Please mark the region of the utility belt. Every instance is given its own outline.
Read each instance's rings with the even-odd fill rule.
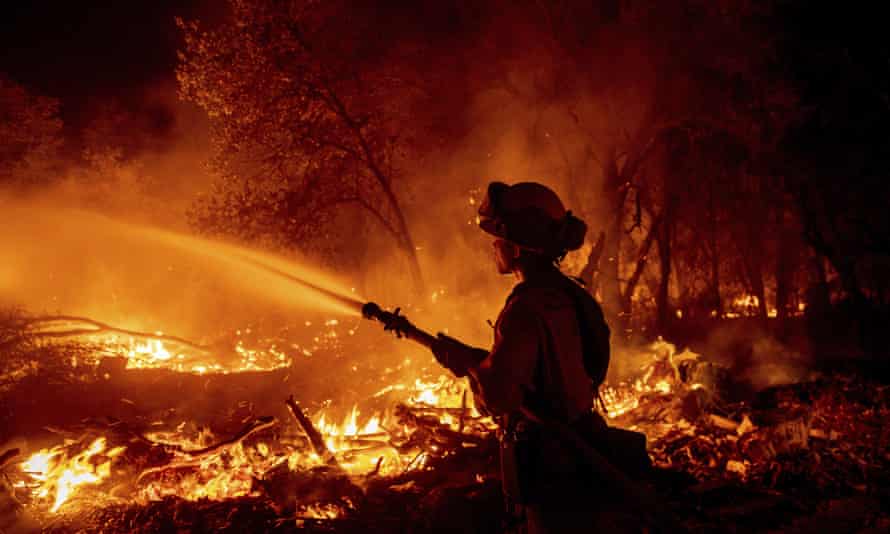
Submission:
[[[537,502],[543,496],[565,485],[599,487],[591,471],[584,462],[580,453],[563,440],[520,415],[512,415],[506,418],[500,434],[500,457],[503,491],[510,502],[521,505]],[[646,439],[644,434],[608,426],[599,414],[592,412],[579,417],[569,425],[586,443],[598,451],[615,467],[634,478],[645,476],[651,467],[651,461],[646,450]]]
[[[534,475],[538,469],[539,457],[538,443],[540,439],[541,429],[529,421],[519,416],[508,417],[499,435],[500,468],[502,480],[502,487],[504,495],[510,503],[521,505],[534,501],[533,494],[537,486]]]
[[[500,461],[504,496],[513,504],[524,505],[536,502],[556,484],[565,485],[566,477],[574,477],[579,482],[584,479],[579,464],[579,460],[569,447],[541,426],[518,414],[507,417],[500,436]]]

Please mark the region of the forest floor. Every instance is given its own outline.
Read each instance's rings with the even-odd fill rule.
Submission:
[[[884,532],[890,530],[890,386],[872,380],[862,371],[812,375],[801,381],[739,394],[726,381],[725,368],[705,360],[657,360],[636,388],[634,407],[610,419],[610,425],[644,432],[655,471],[644,483],[654,488],[665,512],[655,530],[709,532]],[[423,467],[386,473],[375,471],[357,476],[331,464],[296,470],[271,469],[247,482],[250,490],[239,496],[194,498],[173,494],[135,498],[134,476],[87,489],[69,505],[53,513],[21,484],[20,457],[0,459],[0,532],[292,532],[498,532],[503,524],[502,499],[497,473],[497,443],[494,434],[462,420],[459,433],[431,407],[401,404],[396,411],[401,425],[412,428],[411,446],[427,453]],[[8,357],[2,371],[0,456],[16,447],[29,452],[68,435],[66,443],[100,432],[133,451],[127,462],[143,466],[159,461],[155,446],[138,448],[140,424],[170,416],[207,420],[218,435],[233,435],[245,421],[258,421],[257,415],[274,416],[279,426],[246,436],[239,445],[254,451],[264,442],[298,443],[299,428],[288,430],[279,427],[291,425],[281,390],[299,388],[299,381],[286,384],[288,371],[206,377],[155,370],[126,370],[111,360],[73,374],[71,368],[43,365],[17,375],[9,365],[92,349],[75,345],[62,345]]]

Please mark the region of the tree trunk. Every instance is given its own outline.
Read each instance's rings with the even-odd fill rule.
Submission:
[[[399,246],[406,255],[408,260],[413,286],[415,293],[419,295],[423,294],[425,290],[425,286],[415,244],[409,230],[400,205],[397,199],[391,189],[386,186],[385,190],[392,208],[396,215],[397,227],[399,235],[398,238]]]
[[[750,262],[749,271],[749,277],[753,293],[758,302],[757,307],[757,315],[763,325],[766,325],[768,315],[767,312],[767,305],[765,297],[765,287],[763,278],[761,262],[758,259]]]
[[[779,208],[777,215],[777,222],[779,234],[778,247],[776,253],[776,296],[775,301],[778,335],[779,339],[785,339],[788,332],[787,328],[788,310],[792,265],[791,237],[785,227],[783,210]]]
[[[600,286],[602,293],[604,310],[609,318],[619,323],[622,333],[625,329],[625,318],[621,313],[621,291],[619,277],[619,263],[624,201],[625,196],[615,160],[616,156],[613,152],[607,156],[604,166],[604,192],[609,204],[610,210],[609,225],[606,232],[603,257],[600,262],[601,267]]]
[[[656,296],[657,322],[657,330],[661,335],[666,334],[670,319],[669,300],[669,288],[671,268],[671,226],[670,213],[665,213],[665,219],[661,225],[658,241],[660,278]]]
[[[828,261],[837,273],[845,292],[855,301],[861,301],[865,298],[860,289],[855,272],[855,261],[831,244],[832,240],[827,234],[831,231],[833,221],[838,220],[830,213],[820,214],[819,209],[811,206],[806,194],[797,193],[797,201],[801,216],[801,221],[804,227],[804,235],[805,239],[815,253]],[[823,215],[826,222],[822,223]]]
[[[658,234],[661,226],[662,217],[659,213],[652,222],[649,231],[640,246],[637,263],[634,271],[626,283],[622,296],[622,312],[628,315],[632,312],[632,300],[633,294],[648,261],[648,255],[652,244]]]
[[[718,226],[714,188],[713,182],[711,182],[709,188],[709,213],[708,220],[709,226],[708,239],[711,251],[710,272],[711,281],[709,305],[716,314],[717,318],[722,317],[723,313],[722,301],[720,291],[719,261],[718,234]]]
[[[390,226],[399,247],[406,254],[408,261],[415,293],[419,295],[424,292],[424,284],[415,246],[399,202],[391,187],[391,176],[385,172],[378,161],[378,157],[363,133],[361,125],[354,119],[336,92],[330,86],[325,86],[330,108],[350,130],[353,134],[361,156],[359,160],[365,165],[382,189],[389,205],[395,215],[395,227]]]
[[[599,286],[599,276],[601,259],[605,245],[605,232],[600,232],[596,241],[592,247],[587,259],[586,263],[579,276],[586,286],[588,291],[592,295],[596,296]]]

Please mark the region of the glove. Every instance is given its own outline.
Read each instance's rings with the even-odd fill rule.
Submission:
[[[479,364],[488,355],[488,351],[481,349],[471,347],[445,334],[439,333],[435,342],[431,348],[436,359],[441,365],[449,370],[457,377],[465,377],[468,373],[468,369]]]

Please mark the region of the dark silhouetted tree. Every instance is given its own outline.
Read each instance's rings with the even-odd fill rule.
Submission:
[[[231,0],[231,17],[217,27],[205,30],[196,23],[182,23],[186,43],[178,73],[182,96],[202,106],[212,118],[218,150],[212,164],[222,177],[213,192],[195,207],[194,222],[204,231],[236,235],[246,239],[270,239],[280,245],[324,249],[353,247],[344,254],[354,254],[366,220],[373,221],[388,234],[408,259],[415,288],[423,286],[415,246],[398,193],[403,140],[411,135],[403,113],[416,90],[405,80],[399,64],[388,61],[388,36],[380,34],[375,10],[342,2],[334,2]]]
[[[796,200],[807,242],[819,256],[828,260],[838,276],[844,296],[852,300],[888,304],[890,299],[887,271],[890,266],[890,169],[890,45],[884,37],[885,27],[876,7],[852,11],[798,1],[784,3],[780,14],[790,29],[782,37],[778,64],[801,96],[801,112],[783,137],[782,153],[777,165],[785,172],[787,191]]]
[[[30,187],[42,185],[52,181],[58,176],[59,152],[62,145],[61,133],[63,124],[59,116],[59,102],[55,99],[32,94],[20,85],[0,74],[0,149],[0,185],[10,185],[20,187]]]

